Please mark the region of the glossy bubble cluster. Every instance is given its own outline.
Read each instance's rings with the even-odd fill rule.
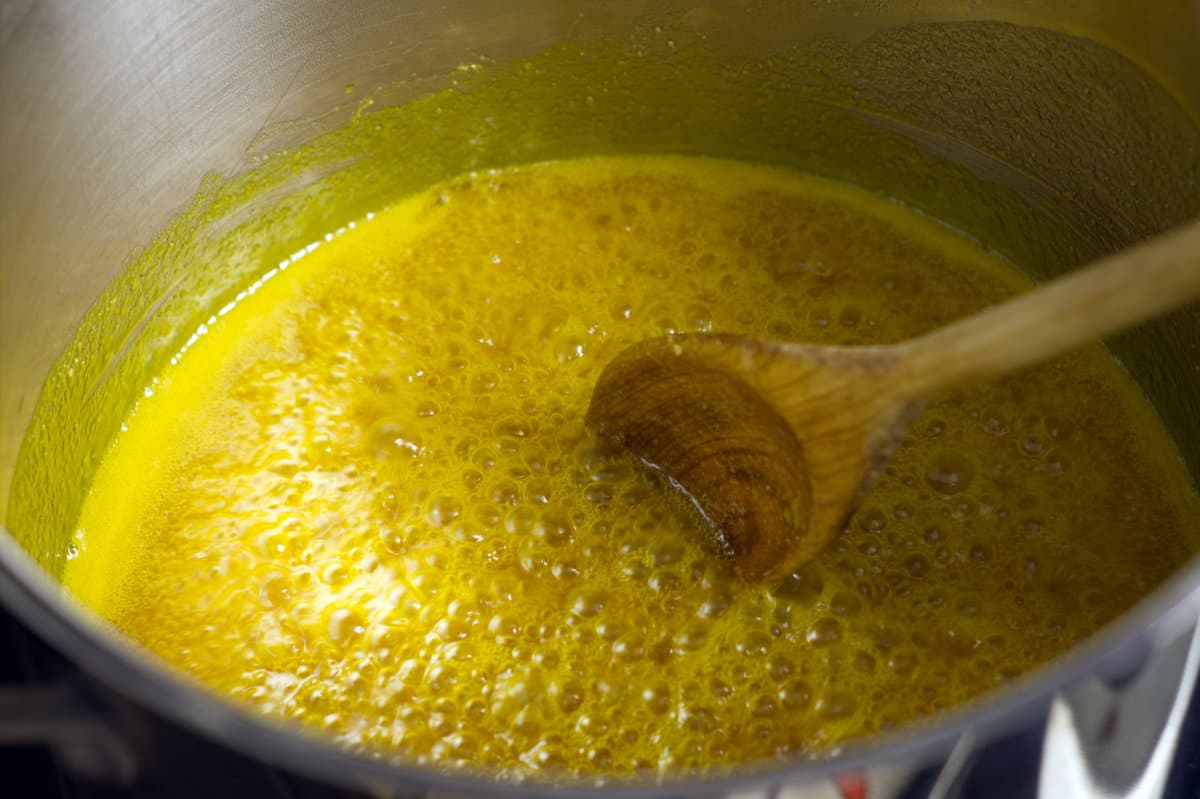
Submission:
[[[210,394],[173,395],[168,379],[155,401],[174,404],[197,432],[181,440],[160,429],[157,461],[170,477],[138,510],[140,566],[105,613],[145,646],[214,687],[275,715],[317,726],[348,746],[398,758],[513,777],[652,777],[809,753],[957,705],[1059,654],[1136,601],[1188,556],[1181,502],[1162,475],[1179,467],[1163,434],[1113,361],[1098,347],[991,384],[941,395],[922,416],[845,534],[816,562],[776,587],[745,586],[709,548],[695,518],[622,454],[601,448],[581,427],[592,385],[606,361],[634,340],[671,331],[723,331],[832,343],[880,343],[907,337],[1011,294],[1024,284],[1016,275],[925,220],[850,189],[767,169],[698,159],[625,159],[553,164],[465,177],[377,215],[274,280],[287,286],[236,310],[273,320],[261,337],[223,337],[219,326],[175,368],[203,370]],[[124,481],[97,484],[84,517],[94,532],[147,464],[116,463]],[[114,458],[152,457],[118,448]]]

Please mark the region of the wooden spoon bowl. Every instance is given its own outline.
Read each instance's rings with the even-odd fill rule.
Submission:
[[[753,580],[782,578],[815,557],[842,529],[931,392],[970,380],[994,376],[1031,364],[1186,303],[1200,294],[1200,222],[1113,256],[1007,302],[907,342],[880,347],[829,347],[725,335],[685,334],[644,341],[621,352],[601,373],[586,417],[590,430],[628,449],[647,466],[659,471],[696,506],[743,577]]]

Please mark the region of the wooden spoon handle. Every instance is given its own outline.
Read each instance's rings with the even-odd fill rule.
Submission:
[[[1182,305],[1200,295],[1200,220],[1111,256],[1004,303],[897,346],[896,389],[900,395],[915,398],[970,378],[988,377],[1028,365]]]

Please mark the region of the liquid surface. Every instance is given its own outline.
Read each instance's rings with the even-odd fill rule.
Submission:
[[[843,537],[812,565],[776,587],[746,585],[706,546],[703,526],[624,455],[605,450],[582,429],[593,382],[609,358],[634,341],[671,331],[718,331],[827,343],[884,343],[912,336],[1023,289],[1023,278],[931,221],[855,190],[778,170],[701,159],[639,158],[565,162],[470,176],[414,197],[328,238],[221,315],[148,389],[99,472],[83,511],[65,583],[84,601],[154,653],[218,690],[275,715],[315,725],[356,750],[513,778],[657,777],[810,753],[957,705],[1059,654],[1141,598],[1191,554],[1184,527],[1193,506],[1183,468],[1151,411],[1116,364],[1099,346],[992,383],[934,398]]]

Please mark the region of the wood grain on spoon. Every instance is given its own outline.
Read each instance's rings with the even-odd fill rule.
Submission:
[[[720,545],[746,579],[780,579],[816,556],[843,527],[930,393],[971,380],[993,376],[1026,366],[1184,304],[1200,294],[1200,222],[1185,227],[1112,256],[1009,301],[907,342],[877,347],[820,346],[726,335],[680,334],[641,342],[621,352],[600,375],[587,416],[588,428],[630,450],[641,461],[659,471],[701,511]]]

